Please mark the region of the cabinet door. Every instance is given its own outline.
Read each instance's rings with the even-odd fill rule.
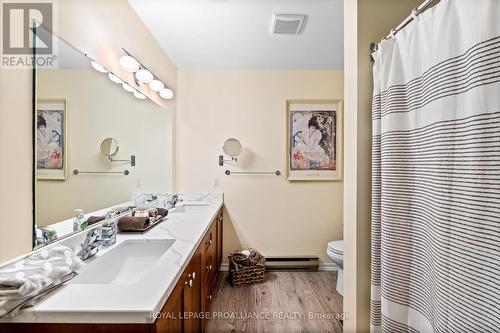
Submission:
[[[201,301],[200,297],[201,289],[200,260],[200,252],[196,252],[187,268],[182,276],[185,276],[183,297],[184,299],[184,332],[189,333],[196,333],[200,332],[201,323],[200,322],[199,315],[201,311]]]
[[[162,309],[160,317],[156,320],[152,331],[156,333],[179,333],[184,332],[184,325],[183,321],[181,317],[183,311],[184,305],[183,288],[183,284],[178,283],[172,292],[166,303]]]

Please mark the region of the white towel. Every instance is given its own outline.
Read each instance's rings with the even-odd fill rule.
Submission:
[[[75,276],[76,272],[82,265],[81,261],[70,248],[63,246],[54,246],[47,249],[44,249],[19,261],[0,269],[0,317],[5,316],[14,316],[21,308],[31,306],[49,292],[68,280]]]

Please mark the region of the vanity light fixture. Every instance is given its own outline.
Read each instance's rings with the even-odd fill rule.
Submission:
[[[168,88],[163,88],[159,93],[160,97],[167,100],[173,98],[174,93],[173,92],[172,90]]]
[[[125,70],[129,72],[134,73],[134,78],[137,84],[142,87],[148,85],[149,89],[159,94],[160,97],[167,100],[173,98],[174,92],[170,89],[160,80],[147,68],[143,64],[138,61],[136,57],[129,53],[126,49],[122,48],[124,55],[119,59],[119,63],[121,67]]]
[[[136,59],[129,55],[125,55],[119,58],[119,66],[120,64],[121,68],[128,72],[132,73],[136,72],[140,69],[140,65],[139,63]]]
[[[164,89],[164,84],[160,81],[156,79],[155,79],[149,83],[149,88],[154,91],[157,92],[159,92]]]
[[[140,69],[135,73],[135,77],[137,81],[147,84],[153,81],[154,79],[154,77],[152,73],[146,69]]]
[[[87,54],[82,52],[89,60],[92,67],[97,71],[101,73],[106,73],[109,79],[113,82],[122,86],[125,91],[132,93],[138,99],[142,100],[148,98],[140,92],[133,86],[125,82],[113,73],[103,66],[97,63],[92,57]],[[134,66],[133,62],[135,61],[140,66],[139,62],[132,57],[128,55],[130,57],[120,61],[120,65],[123,69],[124,66],[129,66],[130,70]],[[137,82],[140,86],[144,85]]]

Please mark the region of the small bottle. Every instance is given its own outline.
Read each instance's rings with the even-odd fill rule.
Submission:
[[[73,230],[74,232],[78,231],[83,230],[87,227],[87,223],[83,213],[83,210],[81,209],[76,209],[75,212],[75,219],[73,225]]]
[[[112,213],[108,212],[105,219],[100,228],[100,238],[103,242],[104,247],[105,246],[110,246],[116,244],[117,222],[118,221],[114,220],[113,221],[113,217]]]
[[[138,181],[137,184],[135,191],[133,192],[131,197],[132,205],[139,206],[144,206],[146,202],[146,196],[143,189],[142,182]]]

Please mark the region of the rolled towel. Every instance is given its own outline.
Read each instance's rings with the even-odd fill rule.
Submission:
[[[149,226],[150,222],[150,218],[148,217],[136,217],[129,215],[128,215],[119,219],[118,224],[118,229],[121,230],[142,230]]]
[[[162,218],[168,215],[168,209],[164,208],[156,208],[157,212],[157,214],[162,216]]]
[[[149,216],[152,217],[156,217],[157,214],[158,216],[158,210],[156,208],[152,208],[150,209],[149,210]]]
[[[88,218],[87,221],[88,226],[92,225],[104,220],[105,218],[105,216],[92,216]]]

